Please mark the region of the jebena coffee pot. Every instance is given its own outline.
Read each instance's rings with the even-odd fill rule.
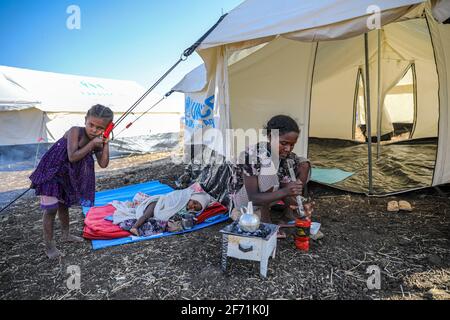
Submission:
[[[241,212],[242,214],[238,222],[240,229],[246,232],[253,232],[257,231],[260,225],[260,218],[258,215],[254,214],[252,201],[251,203],[251,200],[248,204],[247,208],[245,207],[241,207]]]

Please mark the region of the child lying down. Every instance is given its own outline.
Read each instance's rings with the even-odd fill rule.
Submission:
[[[150,196],[140,192],[136,194],[132,201],[123,202],[119,201],[114,201],[111,203],[116,209],[113,215],[113,223],[119,225],[124,229],[129,231],[136,236],[146,236],[152,234],[163,232],[166,228],[169,220],[178,213],[183,212],[187,212],[195,214],[200,214],[205,210],[213,199],[204,191],[198,183],[196,183],[185,189],[173,191],[167,194],[162,195]]]

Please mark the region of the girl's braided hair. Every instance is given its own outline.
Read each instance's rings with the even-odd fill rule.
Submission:
[[[93,106],[88,110],[86,117],[91,117],[89,116],[100,118],[107,120],[108,120],[108,122],[112,121],[114,116],[113,111],[109,108],[99,104],[97,104]]]

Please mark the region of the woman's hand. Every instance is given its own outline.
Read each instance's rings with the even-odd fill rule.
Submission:
[[[303,189],[303,185],[301,181],[300,180],[296,180],[298,181],[288,183],[283,189],[286,195],[286,196],[290,196],[295,197],[302,194]]]
[[[312,213],[314,212],[314,208],[315,202],[307,202],[309,203],[304,203],[303,206],[306,217],[307,217],[311,219]],[[294,205],[290,205],[289,208],[294,211],[297,211],[298,207],[299,206]]]

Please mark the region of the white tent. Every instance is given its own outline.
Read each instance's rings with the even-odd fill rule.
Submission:
[[[116,119],[128,109],[146,90],[135,82],[45,72],[4,66],[0,66],[0,146],[35,144],[41,142],[51,143],[57,140],[72,126],[83,126],[86,113],[89,108],[97,103],[110,107],[113,111]],[[123,138],[170,132],[180,132],[180,112],[153,112],[143,115],[145,111],[161,98],[155,94],[150,94],[113,132]],[[121,131],[129,122],[133,121],[143,114],[137,123],[126,130]],[[169,107],[168,98],[161,103]]]
[[[208,116],[215,121],[211,126],[220,129],[226,138],[225,130],[229,128],[258,128],[274,114],[287,114],[293,116],[302,128],[295,152],[307,156],[309,137],[348,139],[354,139],[355,114],[359,100],[363,100],[370,89],[370,113],[372,136],[382,135],[392,131],[392,122],[414,121],[413,139],[439,137],[439,141],[432,186],[450,182],[450,26],[440,23],[450,16],[450,1],[396,0],[380,0],[375,3],[369,0],[324,0],[315,2],[292,0],[281,1],[269,0],[247,0],[231,11],[197,49],[206,64],[186,76],[174,89],[186,93],[192,104],[206,107],[206,99],[214,95],[213,114]],[[402,101],[410,100],[414,94],[414,107],[412,116],[406,117],[401,111]],[[232,153],[230,140],[226,140],[225,149],[214,143],[213,148],[226,154]],[[360,90],[359,78],[365,85],[367,70],[371,81],[368,90]],[[203,130],[209,124],[204,122]]]

